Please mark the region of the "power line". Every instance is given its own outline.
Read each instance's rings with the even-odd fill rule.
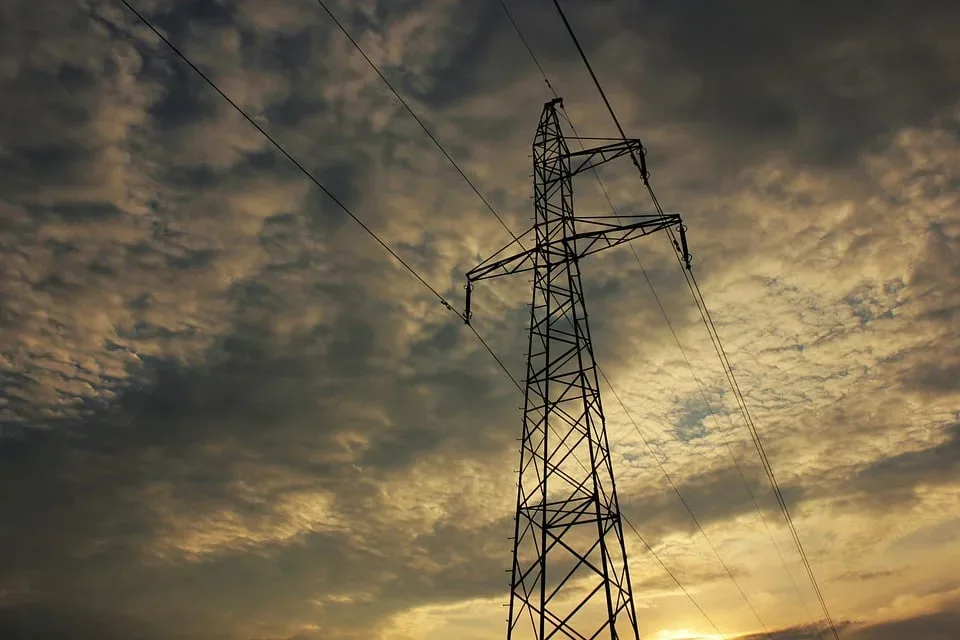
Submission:
[[[403,259],[329,190],[307,169],[230,97],[203,71],[166,37],[142,14],[126,0],[119,1],[144,24],[173,52],[192,69],[234,109],[297,168],[300,172],[319,188],[343,211],[366,231],[383,248],[402,265],[447,308],[463,320],[463,316],[433,287],[412,267]],[[515,386],[522,392],[523,388],[494,351],[473,325],[469,325],[477,339]]]
[[[393,249],[387,244],[346,205],[330,191],[307,169],[295,158],[272,136],[232,99],[216,85],[210,77],[197,66],[147,19],[126,0],[119,1],[142,22],[184,62],[189,66],[237,112],[283,155],[307,178],[394,258],[437,298],[442,305],[462,318],[462,316],[451,304]]]
[[[540,73],[545,83],[555,98],[560,97],[552,85],[545,71],[523,33],[519,25],[514,18],[504,0],[499,0],[501,6],[508,19],[514,28],[521,41]]]
[[[634,525],[625,514],[621,514],[622,519],[634,533],[645,547],[684,595],[694,606],[715,631],[723,638],[727,637],[720,630],[718,626],[681,582],[660,556],[640,533]],[[470,328],[516,388],[522,393],[524,392],[522,385],[508,369],[471,323]],[[564,442],[564,446],[583,470],[587,472],[587,468],[577,455]],[[550,426],[551,432],[554,428]]]
[[[725,638],[725,635],[693,596],[679,580],[674,573],[641,534],[625,514],[621,512],[621,518],[637,536],[645,547],[678,587],[684,595],[701,614],[718,635]],[[596,363],[597,370],[616,397],[625,413],[630,417],[629,413],[617,393],[615,389],[598,363]],[[502,369],[522,394],[523,388],[517,380],[508,370],[496,355],[494,356]],[[659,468],[667,480],[672,483],[670,477],[657,459],[648,442],[644,439],[644,443],[658,464]],[[692,512],[688,502],[680,496],[681,502],[699,528],[698,520]],[[588,469],[572,450],[571,455],[578,464],[586,471]],[[501,304],[507,304],[493,292],[488,293]],[[634,424],[643,440],[644,436],[635,422]],[[680,495],[679,489],[674,486],[674,490]],[[708,544],[713,547],[708,536],[707,539]],[[569,447],[564,445],[568,451]]]
[[[168,39],[144,16],[125,0],[120,1],[184,62],[191,68],[306,177],[313,183],[405,268],[447,308],[463,320],[462,315],[454,309],[452,305],[414,269],[343,203],[244,110],[215,84],[211,78],[198,67],[177,47]],[[519,389],[519,384],[509,372],[501,360],[477,331],[473,329],[475,335],[501,368]],[[452,163],[454,162],[428,130],[423,127]],[[505,228],[509,230],[491,206],[487,205]],[[652,549],[646,545],[665,569],[667,568]],[[687,592],[671,572],[672,577],[686,594]],[[419,123],[424,126],[409,107],[404,103]],[[461,175],[469,182],[467,176],[461,171]],[[631,528],[636,532],[632,524],[628,522]],[[478,196],[483,197],[474,187]],[[694,600],[693,603],[703,612]]]
[[[557,0],[552,1],[585,65],[590,75],[598,89],[601,97],[608,110],[612,116],[621,138],[626,139],[627,137],[625,132],[614,112],[610,102],[597,77],[586,55],[561,6]]]
[[[706,305],[692,269],[686,269],[684,274],[712,340],[733,390],[767,476],[815,592],[836,640],[839,640],[839,635],[799,537],[788,507],[778,483],[742,394],[712,318]],[[558,0],[553,0],[553,4],[558,12],[621,136],[626,139],[625,133],[607,96]],[[662,208],[649,181],[649,174],[646,170],[642,152],[638,168],[658,213],[662,213]],[[686,271],[690,271],[689,278]]]
[[[653,556],[668,575],[683,593],[691,602],[717,633],[721,637],[726,638],[711,618],[697,602],[687,590],[671,570],[656,553],[652,547],[640,533],[630,520],[625,515],[621,517],[627,525],[640,540],[645,547]]]
[[[734,452],[727,434],[721,425],[718,417],[707,397],[706,392],[689,358],[654,286],[635,249],[631,246],[635,258],[640,266],[642,273],[659,309],[695,383],[708,412],[716,421],[721,440],[732,461],[740,479],[749,496],[760,521],[771,543],[790,582],[798,596],[805,612],[810,616],[806,601],[789,568],[780,548],[775,539],[756,497],[747,480],[739,460]],[[606,381],[630,421],[639,432],[639,427],[613,387],[609,380]],[[729,413],[724,413],[731,428],[735,427]],[[816,629],[818,636],[823,640],[820,630]]]
[[[769,636],[769,631],[756,609],[747,596],[739,582],[721,556],[718,549],[711,540],[697,517],[669,473],[665,468],[637,423],[626,409],[625,405],[605,374],[599,371],[602,377],[612,392],[640,437],[645,446],[661,472],[693,521],[698,531],[707,543],[716,558],[722,567],[727,576],[734,584],[742,598],[761,626],[765,633]]]
[[[515,242],[522,244],[519,239],[508,226],[499,214],[460,167],[422,120],[388,79],[379,67],[366,53],[357,41],[334,14],[323,0],[316,0],[319,4],[343,34],[399,101],[465,181],[504,228],[508,232]],[[501,0],[501,6],[520,36],[528,52],[532,56],[546,83],[551,92],[556,96],[556,92],[522,34],[518,24],[514,20],[507,7]],[[472,330],[481,343],[511,380],[515,386],[522,391],[522,388],[501,360],[476,330],[471,326]],[[594,168],[594,173],[612,209],[613,205],[598,174]],[[707,536],[691,510],[690,514],[705,537]],[[718,555],[719,560],[733,580],[733,575]],[[650,550],[663,567],[667,567],[651,548]],[[704,612],[705,617],[718,633],[720,633],[716,626]],[[703,611],[699,604],[691,598],[691,600],[698,610]],[[688,597],[690,596],[684,587],[678,582],[679,586]],[[708,542],[716,554],[716,550],[707,537]],[[631,528],[636,532],[635,527],[628,522]],[[670,572],[671,577],[676,581],[676,577]],[[689,512],[689,505],[684,501],[685,505]],[[581,148],[584,142],[580,141]],[[673,482],[668,475],[667,479]],[[641,538],[646,546],[646,541]],[[577,135],[575,128],[573,133]]]
[[[827,621],[836,640],[839,640],[839,635],[799,535],[785,499],[770,462],[758,430],[748,408],[725,349],[724,349],[711,314],[707,308],[695,276],[691,270],[688,286],[692,283],[692,291],[695,291],[695,298],[701,310],[701,316],[710,333],[719,357],[724,366],[724,370],[738,403],[743,418],[749,429],[753,443],[763,466],[802,562]]]
[[[699,520],[645,437],[631,414],[602,368],[597,364],[598,371],[614,395],[626,415],[640,436],[649,452],[700,532],[762,626],[766,629],[761,619],[701,525]],[[657,303],[658,307],[672,334],[710,412],[713,416],[713,410],[706,398],[705,393],[654,286],[634,246],[630,248]],[[805,602],[768,527],[752,491],[747,483],[743,472],[725,436],[721,430],[724,444],[731,456],[741,478],[788,575],[805,607]],[[517,34],[543,78],[545,83],[556,99],[558,95],[518,24],[504,2],[500,0],[500,4]],[[621,218],[597,170],[593,167],[592,171],[604,196],[615,217]],[[584,148],[583,140],[578,133],[572,119],[563,111],[564,116],[581,148]],[[617,126],[622,135],[623,130],[618,121]],[[588,63],[591,76],[596,77]],[[604,93],[604,102],[610,105]]]
[[[621,514],[621,518],[628,526],[676,585],[710,625],[722,638],[726,638],[713,620],[693,597],[669,567],[665,563],[625,514]],[[584,471],[588,471],[586,466],[564,441],[564,446],[574,459]],[[551,425],[551,432],[556,433]],[[514,380],[518,387],[519,389],[519,383]]]
[[[616,115],[609,100],[598,79],[565,14],[558,0],[553,0],[554,5],[561,18],[579,53],[581,58],[585,65],[599,92],[602,99],[613,119],[622,139],[626,140],[627,136]],[[631,155],[635,164],[640,170],[645,182],[649,179],[645,161],[644,153],[642,149],[638,157]]]
[[[358,224],[384,249],[401,264],[449,310],[456,314],[460,320],[464,319],[462,314],[458,311],[412,267],[406,262],[324,185],[261,126],[257,123],[204,72],[198,67],[177,47],[168,39],[142,14],[126,0],[119,1],[143,23],[184,62],[190,67],[268,141],[278,150],[305,176],[313,183],[353,220]],[[501,359],[472,324],[470,329],[480,343],[510,380],[516,388],[522,392],[523,388],[510,372]]]
[[[317,0],[318,3],[342,33],[346,37],[367,63],[371,67],[436,146],[444,156],[466,182],[477,196],[515,241],[520,241],[494,208],[453,158],[384,74],[378,66],[366,53],[360,45],[352,36],[323,0]]]
[[[166,37],[142,14],[126,0],[119,0],[129,10],[184,62],[192,69],[235,110],[294,165],[299,171],[313,183],[393,257],[425,287],[434,295],[443,306],[457,315],[460,320],[464,319],[462,314],[454,308],[450,302],[431,285],[368,226],[344,203],[324,185],[241,107],[231,98],[203,71]],[[470,325],[471,331],[481,344],[516,387],[522,391],[522,388],[500,358],[474,326]]]
[[[480,334],[474,326],[472,324],[468,325],[481,344],[496,362],[500,368],[506,375],[517,389],[522,393],[524,391],[518,380],[510,372],[502,360],[494,351]]]

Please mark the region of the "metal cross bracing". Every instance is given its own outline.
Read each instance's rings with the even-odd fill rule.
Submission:
[[[469,324],[472,289],[477,281],[515,273],[533,272],[533,281],[522,432],[507,634],[508,640],[562,638],[579,640],[639,638],[619,507],[580,272],[581,258],[675,225],[679,229],[684,260],[688,260],[685,235],[679,214],[579,217],[574,215],[572,183],[573,176],[625,155],[641,166],[644,150],[639,140],[619,140],[581,151],[570,152],[557,115],[563,103],[558,97],[544,106],[533,144],[535,223],[527,232],[467,273],[467,306],[464,317]],[[523,238],[534,241],[532,247],[524,249]],[[504,255],[516,243],[522,250]]]

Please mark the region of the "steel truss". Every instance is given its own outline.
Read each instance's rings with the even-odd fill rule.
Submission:
[[[581,280],[580,261],[585,256],[676,225],[686,246],[680,215],[574,217],[572,177],[606,162],[629,155],[636,164],[645,152],[639,140],[621,140],[588,150],[570,152],[557,115],[563,103],[558,99],[545,104],[533,144],[535,223],[525,234],[467,273],[467,322],[471,321],[470,300],[474,282],[515,273],[533,272],[533,287],[515,526],[507,640],[563,638],[578,640],[639,638],[616,488]],[[516,243],[522,250],[505,256]],[[534,241],[529,249],[523,249],[525,239]]]

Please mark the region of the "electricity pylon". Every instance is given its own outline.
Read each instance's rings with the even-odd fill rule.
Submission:
[[[576,217],[573,210],[572,177],[617,158],[629,156],[645,175],[644,149],[639,140],[625,139],[582,151],[569,151],[558,117],[559,98],[545,104],[533,144],[535,223],[527,232],[467,273],[465,321],[469,324],[471,295],[474,282],[509,274],[533,272],[533,282],[522,433],[507,636],[509,640],[531,639],[622,640],[639,638],[619,506],[581,280],[580,261],[586,256],[677,225],[683,247],[674,242],[685,261],[689,261],[680,215],[663,215]],[[502,257],[516,243],[521,250]],[[524,238],[533,245],[525,249]]]

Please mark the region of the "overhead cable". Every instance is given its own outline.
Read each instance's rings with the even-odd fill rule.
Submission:
[[[762,627],[766,628],[761,618],[701,525],[698,518],[644,435],[617,391],[598,363],[598,371],[617,400],[621,408],[640,436],[642,441],[700,533]],[[631,244],[630,249],[639,266],[663,316],[690,370],[711,413],[710,405],[676,332],[636,249]],[[509,20],[554,97],[558,95],[518,24],[513,17],[505,3],[501,0],[501,5]],[[791,581],[796,586],[777,545],[772,536],[738,462],[725,438],[724,442],[750,495],[771,540]],[[621,218],[596,168],[593,173],[606,201],[615,217]],[[578,133],[572,120],[564,110],[562,112],[574,135],[570,137],[578,140],[580,147],[584,148],[583,140],[591,138],[582,138]],[[804,600],[797,587],[797,592],[802,602]],[[595,78],[592,68],[588,65],[591,75]],[[623,133],[622,128],[617,120],[618,129]],[[604,102],[609,104],[604,93]]]
[[[121,0],[122,4],[142,22],[172,51],[185,63],[190,67],[236,111],[285,157],[307,178],[316,186],[408,271],[418,281],[434,295],[443,306],[457,315],[462,321],[462,315],[429,283],[334,194],[330,191],[299,161],[290,153],[263,127],[259,124],[231,98],[204,72],[167,38],[142,14],[126,0]],[[518,389],[522,388],[497,355],[474,327],[473,332],[480,342]],[[716,630],[715,625],[654,551],[641,537],[642,541],[675,582],[707,619]],[[636,532],[635,527],[624,517],[630,527]],[[441,145],[437,142],[438,147],[446,154]],[[469,181],[466,175],[461,172],[462,177]],[[496,215],[495,210],[488,205],[492,212]]]
[[[790,512],[772,468],[757,430],[746,404],[710,313],[706,305],[692,269],[688,268],[682,270],[706,325],[739,405],[764,469],[802,561],[825,616],[836,640],[839,640],[839,635],[798,534]],[[626,134],[592,66],[558,0],[552,1],[564,24],[609,113],[622,137],[626,140]],[[650,183],[649,174],[642,165],[638,165],[641,171],[641,176],[658,213],[662,213],[662,208]]]
[[[349,41],[413,118],[439,150],[460,175],[486,207],[496,218],[504,229],[508,232],[515,241],[519,242],[518,238],[508,226],[500,215],[489,202],[474,183],[466,174],[422,120],[389,80],[376,63],[372,60],[344,26],[323,0],[316,0],[319,4],[342,33]]]
[[[507,231],[516,243],[521,241],[506,224],[502,217],[483,195],[478,188],[469,178],[413,109],[389,80],[380,68],[368,55],[339,19],[333,13],[323,0],[316,0],[345,37],[350,41],[353,46],[409,113],[479,198],[490,212]],[[501,6],[513,24],[541,73],[547,85],[556,98],[556,92],[520,31],[519,27],[513,19],[506,5],[501,0]],[[511,380],[516,387],[522,392],[522,388],[500,359],[474,328],[474,332],[485,348]],[[683,592],[704,615],[710,624],[719,632],[716,626],[703,611],[701,606],[693,599],[683,585],[677,582]],[[657,560],[670,574],[676,582],[676,578],[651,548],[650,550]],[[608,201],[613,206],[601,181],[600,183]],[[699,527],[699,523],[691,512],[692,517]],[[631,528],[636,532],[636,528],[628,522]],[[598,183],[600,178],[594,169]],[[725,564],[728,574],[733,578]],[[713,546],[708,537],[707,541]],[[646,541],[641,538],[646,546]],[[584,146],[581,140],[580,145]]]
[[[119,1],[142,22],[184,62],[189,66],[239,114],[252,126],[333,202],[356,223],[436,297],[442,305],[462,318],[461,314],[455,309],[449,301],[432,286],[392,248],[387,244],[344,203],[321,183],[308,169],[285,149],[282,145],[231,98],[204,72],[197,66],[177,47],[167,38],[143,15],[126,0]]]

